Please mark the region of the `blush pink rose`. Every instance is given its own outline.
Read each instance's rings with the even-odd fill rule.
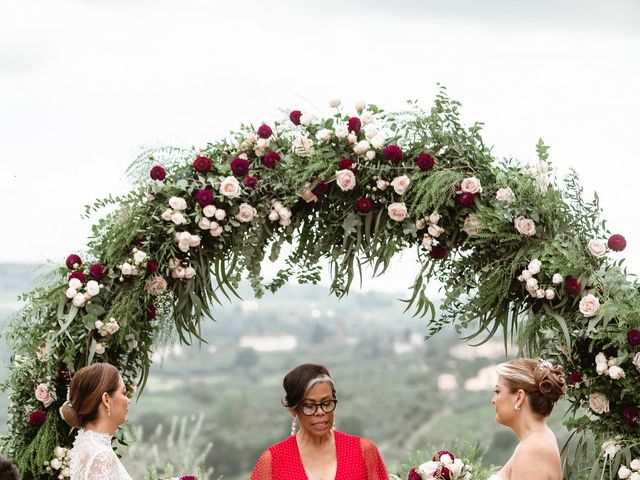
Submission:
[[[351,170],[345,169],[336,171],[335,177],[336,179],[336,183],[342,191],[347,191],[352,189],[356,186],[356,181],[354,173]]]
[[[534,221],[526,218],[521,215],[514,220],[514,224],[517,231],[523,235],[528,236],[532,236],[536,234],[536,229]]]
[[[475,177],[469,177],[464,179],[461,183],[460,187],[462,192],[465,192],[474,194],[482,192],[482,187],[479,179]]]
[[[598,311],[600,307],[600,303],[598,299],[593,294],[589,294],[582,298],[579,304],[579,311],[586,317],[593,317]]]
[[[589,397],[589,406],[595,413],[600,414],[609,412],[609,402],[608,398],[604,395],[600,393],[592,393]]]
[[[227,176],[222,182],[219,190],[222,195],[228,198],[235,198],[239,196],[241,192],[240,182],[233,176]]]
[[[252,206],[246,203],[242,203],[239,207],[239,211],[235,218],[242,222],[246,223],[250,222],[254,219],[257,214],[257,210]]]
[[[35,394],[36,399],[44,404],[45,408],[49,406],[54,402],[52,398],[47,385],[42,383],[36,387]]]
[[[388,207],[388,211],[389,217],[393,220],[397,222],[401,222],[406,219],[408,214],[406,205],[400,201],[395,203],[391,203]]]
[[[404,194],[408,188],[410,183],[409,176],[403,175],[395,178],[389,183],[394,189],[395,192],[400,195]]]

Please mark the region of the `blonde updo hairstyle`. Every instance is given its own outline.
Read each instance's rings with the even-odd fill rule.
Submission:
[[[555,404],[566,391],[566,385],[561,366],[552,364],[548,361],[525,358],[518,358],[498,365],[496,370],[499,375],[504,378],[505,382],[511,393],[515,393],[521,389],[527,394],[530,405],[534,413],[546,417],[550,415]]]
[[[97,418],[100,404],[104,393],[111,395],[118,389],[120,376],[118,369],[113,365],[106,363],[97,363],[90,366],[83,367],[74,374],[70,385],[68,399],[60,408],[60,413],[62,417],[69,426],[77,428],[82,427]]]

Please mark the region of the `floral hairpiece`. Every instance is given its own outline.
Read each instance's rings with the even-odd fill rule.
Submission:
[[[538,364],[537,368],[544,369],[549,369],[553,368],[553,364],[548,360],[540,359]]]

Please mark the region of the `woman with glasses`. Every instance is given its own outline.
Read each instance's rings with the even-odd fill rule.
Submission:
[[[388,476],[382,459],[375,444],[368,439],[349,435],[333,429],[335,410],[338,403],[335,386],[326,368],[322,365],[304,364],[297,367],[286,375],[283,382],[285,397],[283,404],[292,416],[291,436],[266,450],[259,458],[250,480],[387,480]]]

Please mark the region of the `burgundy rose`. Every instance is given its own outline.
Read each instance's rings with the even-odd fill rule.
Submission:
[[[34,410],[29,416],[28,422],[30,426],[37,427],[39,427],[44,424],[44,423],[46,419],[46,413],[42,411],[38,410]]]
[[[150,170],[150,175],[151,179],[155,180],[160,181],[164,180],[166,176],[166,170],[161,166],[155,166]]]
[[[270,151],[265,154],[265,155],[262,160],[263,165],[268,168],[272,169],[275,168],[277,164],[281,159],[280,155],[276,152],[274,151]]]
[[[133,245],[137,247],[141,247],[143,244],[144,239],[139,237],[135,239],[134,238]]]
[[[104,265],[99,263],[95,263],[97,264],[93,264],[89,267],[89,271],[92,276],[97,280],[99,280],[103,278],[106,274],[106,270]]]
[[[210,170],[212,166],[212,162],[211,161],[208,157],[204,156],[198,156],[194,161],[193,163],[194,169],[200,173],[206,173]]]
[[[312,193],[314,194],[318,197],[324,196],[328,193],[329,189],[329,185],[328,183],[323,181],[314,188],[312,189]]]
[[[430,154],[424,153],[420,153],[416,158],[415,163],[421,170],[426,171],[431,169],[435,166],[435,161],[434,157]]]
[[[469,192],[463,192],[462,194],[458,196],[458,202],[461,206],[465,207],[469,207],[473,205],[474,201],[474,194]]]
[[[447,255],[447,250],[444,246],[440,245],[437,245],[432,247],[431,251],[429,252],[429,256],[433,259],[437,260],[438,259],[442,259],[446,257]]]
[[[144,318],[148,321],[149,321],[153,320],[156,316],[157,311],[156,307],[152,304],[150,304],[146,306]]]
[[[289,117],[291,121],[294,125],[300,125],[300,117],[302,116],[302,112],[299,110],[294,110],[290,113]]]
[[[249,170],[250,166],[248,160],[239,157],[234,159],[231,163],[231,169],[234,174],[238,176],[243,176],[247,174]]]
[[[189,475],[190,476],[183,476],[179,477],[179,480],[198,480],[197,477]]]
[[[147,275],[151,275],[155,273],[158,269],[158,265],[157,262],[150,260],[149,260],[146,265],[146,271]]]
[[[450,473],[449,469],[445,466],[442,466],[440,470],[439,471],[440,478],[443,480],[450,480]]]
[[[640,330],[636,329],[630,329],[627,335],[628,344],[632,346],[636,346],[640,345]]]
[[[258,178],[254,176],[246,176],[243,180],[242,182],[245,187],[250,188],[254,188],[258,183]]]
[[[455,186],[455,190],[456,194],[460,194],[462,192],[462,188],[460,184],[456,184]]]
[[[432,461],[438,462],[442,461],[440,459],[442,455],[446,454],[450,456],[451,460],[454,461],[455,459],[454,455],[449,451],[445,450],[441,450],[436,453],[432,459]]]
[[[403,153],[399,146],[395,145],[390,145],[384,148],[383,154],[385,158],[389,160],[395,165],[399,164],[403,158]]]
[[[81,283],[85,283],[86,282],[86,278],[85,274],[79,271],[74,271],[69,275],[67,280],[69,281],[74,278],[78,279]]]
[[[638,419],[639,413],[638,408],[632,405],[628,405],[623,407],[622,411],[622,415],[624,420],[627,424],[631,424],[635,423]]]
[[[80,257],[76,254],[72,254],[67,257],[65,264],[66,263],[67,268],[71,270],[75,270],[77,268],[82,265],[82,261]]]
[[[582,290],[582,286],[580,282],[575,278],[569,278],[566,282],[565,287],[567,292],[571,295],[579,295]]]
[[[257,133],[259,138],[265,139],[269,138],[273,133],[272,129],[268,126],[268,125],[264,124],[258,128]]]
[[[340,160],[338,164],[338,170],[342,170],[346,169],[354,171],[353,170],[353,166],[356,162],[352,159],[346,158],[341,160]]]
[[[213,203],[213,193],[209,190],[205,189],[201,189],[196,192],[195,197],[196,202],[201,206],[204,207]]]
[[[361,213],[368,213],[372,210],[374,203],[372,199],[364,197],[362,197],[357,200],[356,199],[355,206],[356,210]]]
[[[421,475],[417,472],[415,468],[411,468],[408,475],[407,480],[422,480],[422,479]]]
[[[582,377],[581,373],[577,371],[574,371],[569,374],[567,379],[569,384],[574,385],[576,385],[582,382]]]
[[[348,121],[347,125],[350,132],[359,133],[361,129],[362,124],[360,119],[356,117],[351,117]]]
[[[613,234],[608,240],[608,247],[613,250],[617,252],[624,250],[626,247],[626,239],[622,235],[618,234]]]

